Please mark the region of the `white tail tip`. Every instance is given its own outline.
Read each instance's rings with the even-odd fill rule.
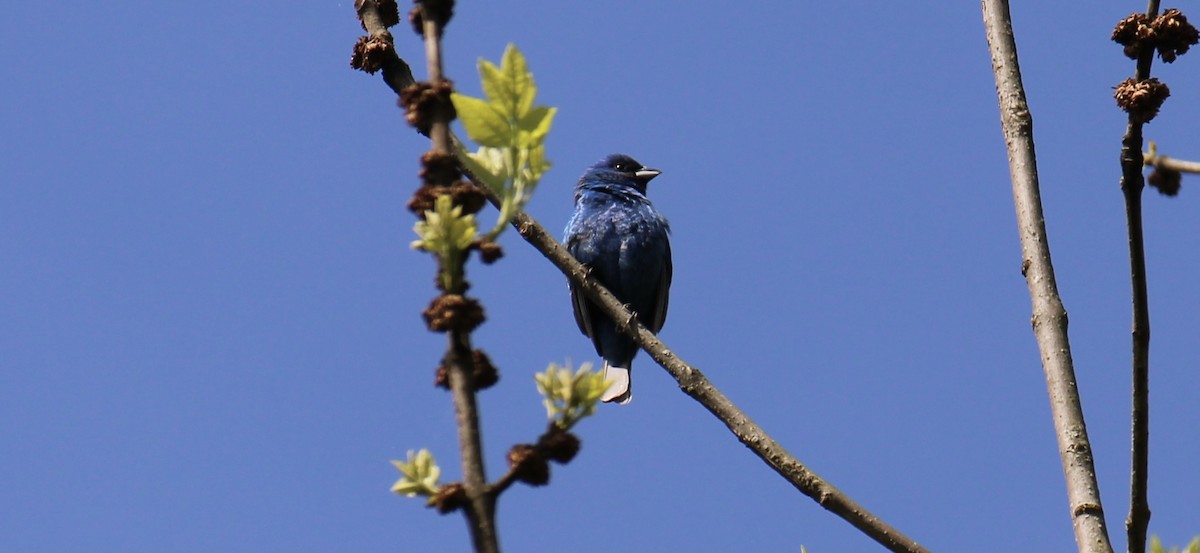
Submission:
[[[619,404],[628,404],[631,400],[631,386],[630,369],[621,367],[611,366],[606,361],[603,370],[603,374],[606,379],[612,382],[600,399],[604,402],[615,402]]]

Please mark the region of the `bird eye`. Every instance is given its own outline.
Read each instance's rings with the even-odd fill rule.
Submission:
[[[614,164],[613,168],[617,170],[618,171],[622,171],[622,172],[626,171],[627,167],[625,163],[619,162],[618,162]]]

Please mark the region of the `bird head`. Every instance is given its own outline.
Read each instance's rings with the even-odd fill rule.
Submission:
[[[619,154],[613,154],[589,168],[580,180],[579,186],[627,186],[637,190],[640,194],[645,195],[649,181],[660,174],[659,170],[646,167],[627,155]]]

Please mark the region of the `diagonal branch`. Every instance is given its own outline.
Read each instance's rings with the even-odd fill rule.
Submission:
[[[1022,271],[1027,281],[1033,309],[1032,325],[1041,353],[1077,543],[1080,551],[1113,553],[1104,518],[1091,450],[1076,383],[1067,330],[1068,318],[1057,289],[1046,232],[1038,181],[1031,115],[1025,98],[1007,0],[982,0],[982,9],[995,77],[1002,127],[1006,143],[1023,258]]]
[[[929,551],[867,510],[845,494],[810,470],[787,451],[734,404],[697,369],[684,362],[651,332],[645,328],[629,310],[588,272],[570,253],[533,218],[522,212],[515,215],[512,223],[522,237],[556,266],[592,300],[604,313],[615,321],[623,321],[621,328],[679,383],[681,389],[721,420],[740,441],[798,490],[890,550],[897,552],[920,553]],[[496,203],[485,185],[467,172],[467,176]]]

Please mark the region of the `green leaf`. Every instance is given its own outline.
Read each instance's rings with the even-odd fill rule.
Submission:
[[[594,413],[599,399],[609,384],[600,372],[591,371],[592,363],[584,363],[573,374],[570,368],[551,363],[545,372],[535,375],[535,380],[538,390],[544,397],[543,403],[547,410],[547,416],[556,425],[564,430],[568,430],[580,420]]]
[[[499,147],[505,147],[510,145],[512,141],[512,129],[506,117],[494,106],[484,100],[453,92],[451,98],[458,115],[469,137],[477,143],[484,146]]]
[[[418,495],[431,496],[437,493],[440,469],[436,464],[431,453],[426,449],[422,449],[418,452],[408,451],[406,462],[393,460],[392,464],[401,472],[401,478],[392,486],[391,491],[398,494],[413,497]]]
[[[497,195],[501,195],[507,178],[506,172],[502,164],[496,164],[489,152],[498,150],[494,148],[481,147],[477,153],[470,153],[462,142],[455,140],[455,151],[456,155],[467,171],[482,181]]]
[[[500,68],[511,87],[511,96],[507,99],[514,108],[511,112],[515,119],[520,119],[526,114],[532,105],[536,94],[536,87],[532,74],[529,70],[524,57],[514,44],[510,43],[506,48],[502,59]]]
[[[425,220],[417,222],[414,226],[414,232],[420,237],[415,241],[410,245],[415,249],[424,249],[444,258],[467,249],[474,240],[477,231],[474,215],[463,215],[461,206],[454,206],[449,195],[438,196],[435,202],[435,209],[425,212]]]
[[[498,65],[481,58],[477,64],[486,100],[454,93],[452,100],[468,136],[481,147],[476,153],[470,153],[464,147],[456,146],[456,152],[466,169],[485,183],[499,199],[500,214],[494,227],[483,236],[484,240],[494,240],[508,225],[510,221],[528,202],[538,182],[550,167],[545,151],[544,142],[557,112],[556,108],[534,105],[536,86],[525,58],[513,44],[508,44]]]
[[[512,102],[505,100],[513,97],[512,83],[502,71],[494,64],[480,57],[477,65],[483,91],[488,103],[500,109],[502,115],[506,118],[515,118],[515,113],[511,108]]]
[[[551,165],[549,161],[545,159],[545,149],[543,145],[538,145],[530,151],[528,161],[529,165],[528,169],[530,182],[534,183],[538,182],[543,175],[550,169]]]
[[[503,183],[511,179],[511,177],[507,161],[507,153],[508,149],[504,148],[480,147],[476,153],[471,154],[472,160],[497,177],[501,184],[498,188],[503,188]]]
[[[557,108],[542,106],[538,106],[531,109],[521,118],[517,122],[517,128],[519,132],[519,147],[528,148],[533,148],[541,144],[550,130]]]

